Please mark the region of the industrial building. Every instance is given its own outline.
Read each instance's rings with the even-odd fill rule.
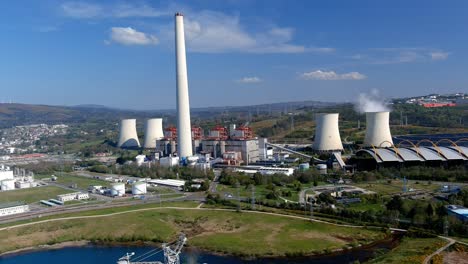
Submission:
[[[17,214],[24,213],[29,211],[29,206],[25,204],[17,202],[13,202],[13,203],[0,204],[0,217],[3,216]]]
[[[148,181],[149,184],[164,186],[181,189],[185,186],[185,181],[183,180],[165,179],[153,179]]]
[[[85,200],[89,199],[89,195],[88,193],[76,192],[75,193],[71,193],[65,194],[57,195],[57,200],[61,202],[64,202],[76,200]]]
[[[446,208],[449,216],[453,216],[460,220],[464,222],[468,222],[468,208],[462,207],[464,206],[452,205],[448,205]]]
[[[8,167],[1,165],[0,168],[0,181],[11,179],[14,179],[14,175],[12,170]]]
[[[343,147],[339,131],[339,119],[338,121],[339,113],[321,113],[316,115],[316,129],[315,133],[314,142],[312,146],[312,149],[317,152],[339,152],[343,151]]]
[[[136,119],[123,119],[120,123],[120,129],[119,138],[117,146],[121,148],[139,148],[140,146],[136,128]]]
[[[145,124],[144,133],[144,141],[143,148],[150,149],[155,149],[156,147],[156,141],[161,139],[164,137],[163,128],[162,118],[154,118],[146,120]]]
[[[405,164],[406,165],[441,165],[446,164],[450,165],[465,164],[468,160],[468,148],[463,146],[439,146],[436,145],[432,146],[425,146],[397,147],[393,146],[388,148],[369,148],[361,149],[356,152],[356,156],[362,158],[369,157],[374,161],[371,165],[371,167],[376,166],[397,166]],[[368,163],[370,162],[364,159],[359,159],[358,163],[364,162]],[[364,164],[358,164],[358,167],[364,167]]]

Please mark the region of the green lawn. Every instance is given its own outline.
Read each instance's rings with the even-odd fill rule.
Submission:
[[[356,203],[354,204],[349,204],[346,208],[358,211],[366,211],[373,210],[376,212],[385,209],[385,206],[382,204],[363,203]]]
[[[323,252],[361,243],[365,244],[384,237],[383,233],[366,229],[342,227],[279,216],[243,212],[239,213],[225,211],[195,210],[155,209],[153,210],[128,213],[121,215],[84,219],[63,220],[4,230],[0,234],[0,253],[16,249],[44,244],[51,244],[61,242],[78,240],[107,241],[134,241],[138,240],[162,242],[174,240],[179,232],[184,231],[188,236],[188,244],[208,251],[248,256],[284,256],[290,254],[307,254]],[[95,210],[95,214],[108,210]]]
[[[0,194],[0,203],[5,203],[10,202],[21,201],[27,203],[32,203],[37,202],[41,200],[47,200],[53,198],[55,199],[57,195],[62,194],[73,192],[59,187],[53,186],[45,186],[43,187],[37,187],[25,189],[14,190],[2,192]]]
[[[403,181],[399,180],[392,180],[390,184],[385,180],[381,181],[371,182],[357,183],[352,185],[366,189],[372,191],[385,195],[390,195],[403,192]],[[440,188],[440,185],[433,183],[430,184],[426,181],[421,181],[417,184],[415,183],[419,181],[408,181],[407,185],[407,189],[434,191]]]
[[[61,175],[56,175],[57,177],[57,183],[63,185],[70,187],[72,184],[76,184],[79,189],[87,189],[91,185],[96,185],[109,187],[110,183],[107,181],[81,176],[77,176],[68,174],[65,174]]]
[[[426,257],[435,251],[446,243],[445,240],[438,238],[403,238],[402,243],[389,252],[369,262],[369,263],[374,264],[405,264],[422,263],[425,258]]]
[[[271,191],[267,189],[265,185],[256,185],[255,188],[255,197],[257,200],[260,199],[265,199],[266,195]],[[233,187],[226,185],[219,184],[217,188],[217,191],[221,193],[227,193],[231,194],[234,199],[237,195],[237,189]],[[299,199],[299,192],[291,188],[285,187],[278,187],[278,189],[283,191],[290,190],[291,192],[291,196],[287,197],[288,196],[281,196],[284,198],[288,200],[294,201],[298,201]],[[239,193],[242,198],[248,198],[252,197],[252,189],[249,187],[248,187],[243,186],[239,187]]]

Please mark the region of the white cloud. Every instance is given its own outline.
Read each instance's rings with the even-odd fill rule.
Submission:
[[[319,53],[330,53],[336,51],[332,48],[328,47],[307,46],[293,43],[294,29],[289,27],[283,27],[271,25],[256,25],[265,29],[261,30],[252,30],[252,27],[248,27],[242,26],[239,16],[206,10],[198,12],[193,11],[184,7],[171,6],[159,9],[147,4],[134,4],[129,1],[122,4],[94,4],[76,1],[74,2],[66,2],[61,5],[62,13],[66,16],[77,18],[87,19],[91,18],[95,19],[138,18],[171,17],[174,13],[168,10],[185,10],[188,15],[185,18],[185,32],[188,49],[193,52],[214,53],[236,52],[257,53],[302,53],[306,52]],[[158,29],[163,41],[169,43],[173,41],[173,23],[161,25],[153,24],[150,27]]]
[[[286,27],[279,27],[275,26],[271,27],[267,30],[258,32],[251,32],[247,30],[241,25],[239,17],[227,15],[219,12],[207,11],[203,11],[198,13],[193,13],[186,17],[184,22],[186,35],[187,44],[190,51],[197,52],[211,53],[234,52],[261,53],[300,53],[307,52],[326,53],[333,52],[334,48],[324,47],[308,47],[292,43],[294,33],[294,29]],[[166,27],[167,35],[171,35],[173,26]]]
[[[258,83],[264,81],[258,77],[245,77],[243,78],[238,80],[238,82],[243,83]]]
[[[368,59],[368,63],[373,64],[397,64],[404,63],[425,62],[439,60],[445,60],[450,53],[438,50],[432,48],[414,47],[412,48],[405,47],[401,48],[379,48],[369,49]]]
[[[430,55],[432,60],[444,60],[448,58],[449,54],[448,52],[443,52],[437,51],[439,52],[430,52],[429,55]]]
[[[100,5],[90,3],[82,2],[66,2],[61,5],[61,8],[64,15],[67,16],[75,18],[91,18],[96,17],[101,15],[102,13],[101,14],[102,9]]]
[[[130,27],[111,27],[110,39],[114,42],[126,45],[155,45],[159,42],[156,36],[140,32]]]
[[[351,72],[347,73],[339,74],[333,71],[327,71],[315,70],[317,71],[307,72],[303,73],[300,75],[302,79],[311,80],[362,80],[367,78],[367,76],[358,72]]]

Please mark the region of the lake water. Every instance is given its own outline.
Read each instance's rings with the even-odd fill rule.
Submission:
[[[155,249],[151,247],[124,247],[86,246],[84,247],[71,247],[59,249],[36,251],[0,257],[0,264],[25,264],[36,263],[59,264],[105,264],[103,263],[115,264],[117,260],[128,252],[135,252],[135,258]],[[181,263],[193,264],[197,263],[218,264],[238,264],[242,263],[259,264],[300,264],[311,263],[320,264],[343,263],[350,263],[356,260],[362,261],[369,260],[373,256],[376,249],[388,249],[394,246],[393,243],[378,243],[380,244],[371,248],[355,250],[351,252],[341,252],[337,255],[316,257],[303,259],[273,259],[243,260],[235,257],[219,256],[192,251],[184,252],[181,257]],[[163,260],[163,254],[159,253],[144,261],[159,261]]]

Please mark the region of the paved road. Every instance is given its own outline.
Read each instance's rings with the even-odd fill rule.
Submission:
[[[439,254],[455,243],[457,242],[457,241],[451,238],[440,236],[438,237],[444,239],[448,241],[448,243],[443,246],[435,251],[431,255],[427,256],[423,262],[423,264],[431,263],[430,262],[430,261],[434,256]]]

